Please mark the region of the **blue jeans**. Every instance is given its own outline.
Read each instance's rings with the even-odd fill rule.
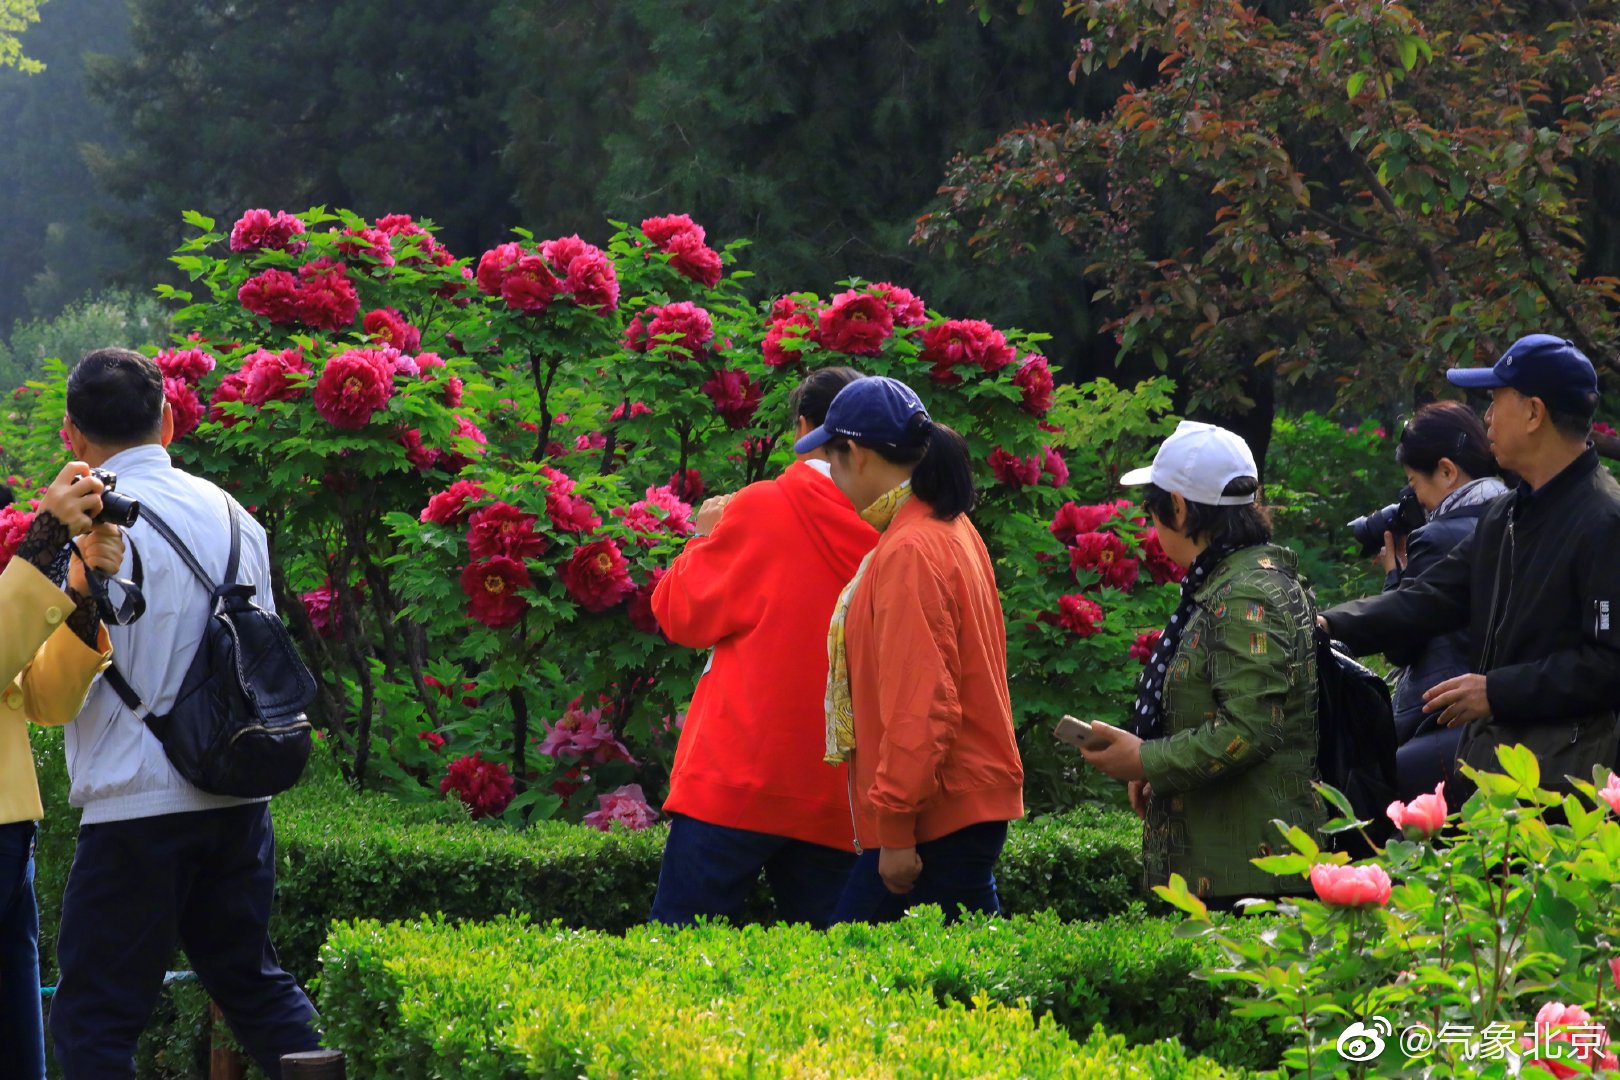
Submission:
[[[690,926],[698,916],[740,918],[763,870],[775,898],[778,915],[783,921],[825,928],[856,857],[850,852],[776,835],[716,825],[682,815],[674,815],[662,859],[657,890],[650,917],[652,922]]]
[[[4,1060],[0,1074],[25,1080],[42,1080],[46,1076],[41,1006],[38,946],[38,918],[34,887],[34,858],[35,822],[27,821],[0,825],[0,1047]]]
[[[831,921],[876,923],[896,921],[912,906],[931,904],[941,907],[949,922],[959,918],[958,908],[999,916],[1001,910],[993,871],[1007,837],[1007,822],[982,822],[916,846],[923,867],[910,894],[898,895],[889,892],[878,873],[879,850],[868,849],[860,855]]]

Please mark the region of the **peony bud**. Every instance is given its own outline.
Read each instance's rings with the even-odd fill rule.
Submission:
[[[1426,839],[1435,835],[1443,828],[1448,812],[1443,791],[1444,781],[1437,785],[1434,793],[1419,796],[1407,804],[1397,801],[1389,805],[1387,813],[1394,824],[1413,839]]]

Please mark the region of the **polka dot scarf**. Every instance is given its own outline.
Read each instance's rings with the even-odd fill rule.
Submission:
[[[1136,735],[1144,740],[1163,737],[1163,689],[1169,665],[1179,646],[1184,629],[1196,611],[1195,594],[1218,565],[1240,547],[1230,546],[1211,546],[1198,556],[1181,584],[1181,599],[1176,611],[1172,614],[1137,683],[1137,695],[1132,711],[1130,726]]]

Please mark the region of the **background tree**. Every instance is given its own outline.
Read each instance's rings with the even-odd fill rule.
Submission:
[[[1061,235],[1090,258],[1087,274],[1112,309],[1109,325],[1123,357],[1146,355],[1177,372],[1189,408],[1230,422],[1260,448],[1269,436],[1275,379],[1290,387],[1332,387],[1339,401],[1394,412],[1442,389],[1446,367],[1491,362],[1516,336],[1539,329],[1567,335],[1610,375],[1620,369],[1614,316],[1620,285],[1600,260],[1589,264],[1581,228],[1588,197],[1611,177],[1612,132],[1620,122],[1620,49],[1614,3],[1443,2],[1423,5],[1421,18],[1406,5],[1365,0],[1297,5],[1177,0],[1088,0],[1069,6],[1082,28],[1071,75],[1079,76],[1136,58],[1152,60],[1156,72],[1143,86],[1130,86],[1101,119],[1027,124],[1008,132],[985,153],[954,162],[935,211],[921,220],[916,237],[927,244],[961,243],[988,260],[1022,253],[1032,237]],[[1167,217],[1192,206],[1203,215],[1195,230],[1166,228]]]
[[[45,0],[0,0],[0,68],[13,67],[27,73],[36,73],[44,69],[40,61],[23,56],[19,35],[31,24],[39,22],[38,7]]]

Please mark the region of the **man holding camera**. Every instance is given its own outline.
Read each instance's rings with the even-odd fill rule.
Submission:
[[[1538,333],[1520,339],[1489,369],[1450,370],[1447,378],[1458,386],[1490,390],[1487,433],[1499,465],[1522,479],[1515,493],[1492,504],[1470,536],[1418,580],[1383,595],[1342,605],[1321,616],[1327,630],[1358,653],[1415,647],[1435,635],[1465,628],[1470,630],[1471,672],[1441,682],[1424,693],[1424,711],[1443,726],[1464,726],[1456,760],[1480,769],[1498,770],[1495,747],[1522,743],[1538,754],[1544,786],[1569,791],[1566,775],[1590,781],[1594,764],[1615,765],[1620,739],[1615,707],[1620,698],[1620,565],[1612,556],[1620,530],[1620,485],[1600,463],[1588,440],[1598,400],[1597,374],[1588,358],[1569,341]],[[1453,776],[1452,789],[1459,803],[1472,786]]]
[[[278,962],[267,931],[274,885],[274,843],[267,801],[206,794],[180,776],[146,722],[102,679],[66,732],[72,804],[84,810],[76,854],[64,896],[58,951],[61,979],[49,1022],[57,1059],[67,1080],[135,1077],[134,1053],[178,944],[250,1056],[274,1079],[282,1054],[319,1048],[315,1012],[304,992]],[[117,476],[117,489],[160,515],[216,582],[224,577],[234,503],[213,484],[174,468],[167,451],[174,424],[154,362],[127,349],[102,349],[85,356],[68,378],[66,430],[76,456]],[[202,638],[212,600],[171,546],[138,522],[129,537],[138,552],[146,610],[138,623],[110,630],[120,670],[155,717],[169,712]],[[238,507],[241,523],[240,582],[255,586],[262,606],[270,605],[270,571],[265,532]],[[134,572],[135,559],[125,558],[124,577]]]
[[[123,554],[123,539],[115,526],[92,524],[101,507],[102,485],[83,461],[65,466],[41,498],[34,519],[0,577],[0,608],[10,619],[0,639],[0,676],[6,688],[0,695],[0,1047],[5,1057],[4,1076],[41,1080],[46,1076],[41,1008],[33,854],[36,827],[42,808],[25,720],[59,726],[73,719],[95,675],[106,665],[110,647],[86,582],[85,561],[101,572],[116,571]],[[82,557],[71,560],[65,590],[52,582],[50,575],[74,536]]]

